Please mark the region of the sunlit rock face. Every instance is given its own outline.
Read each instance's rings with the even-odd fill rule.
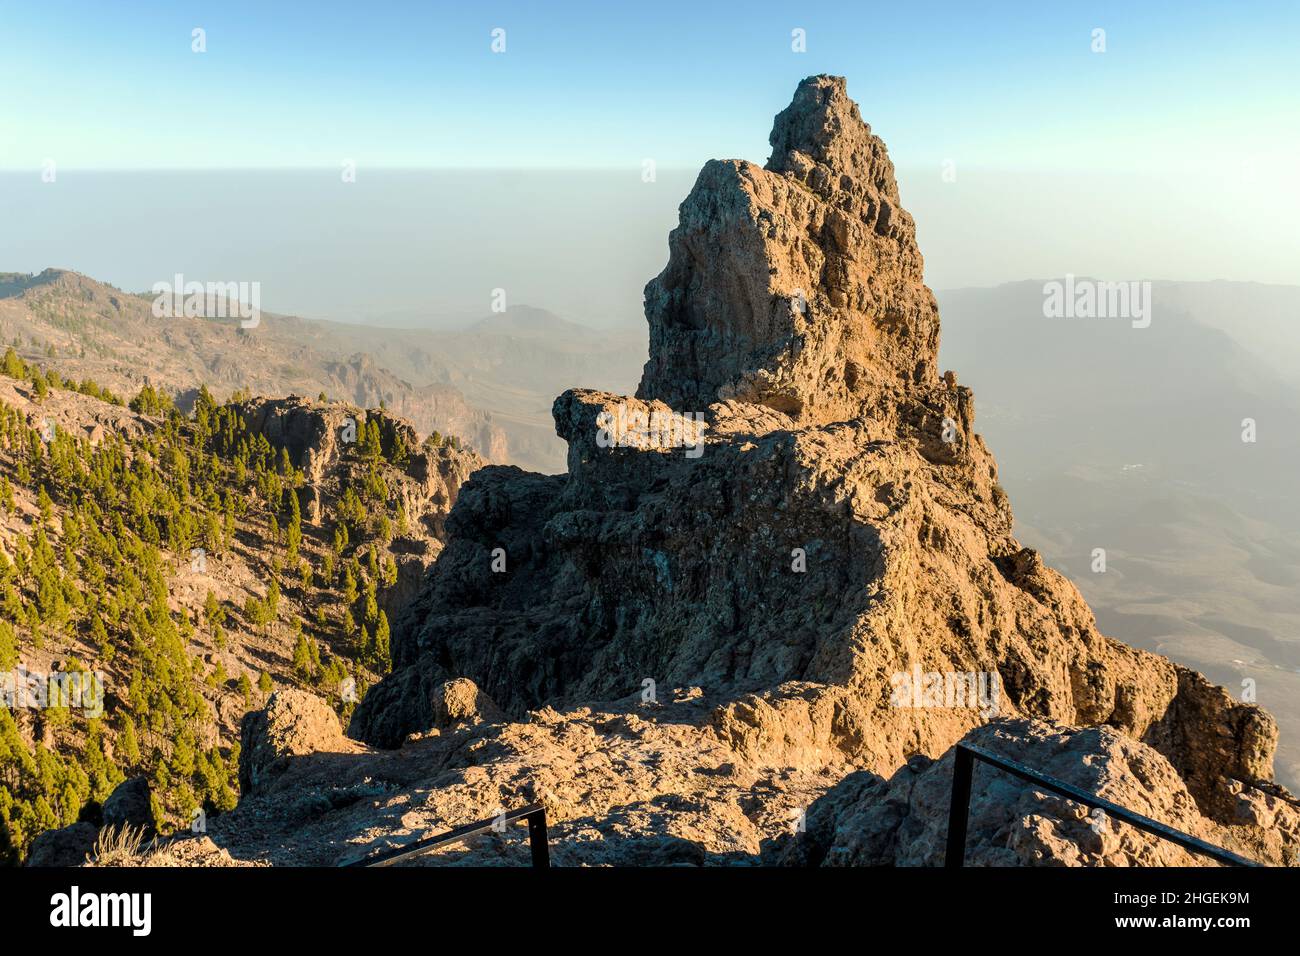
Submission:
[[[840,77],[807,78],[775,121],[770,162],[710,161],[681,209],[666,269],[645,289],[651,355],[636,397],[576,389],[559,396],[553,410],[558,434],[568,442],[568,474],[548,477],[490,465],[469,478],[447,522],[448,544],[393,636],[396,673],[371,691],[355,714],[350,733],[376,746],[397,747],[408,734],[442,733],[435,701],[447,681],[466,677],[501,708],[499,730],[474,730],[501,745],[500,773],[514,781],[545,777],[558,814],[595,814],[584,801],[611,738],[655,740],[663,772],[632,784],[601,776],[601,807],[645,807],[661,794],[699,797],[701,841],[734,828],[727,813],[751,820],[754,853],[779,814],[759,826],[739,791],[758,786],[794,799],[795,786],[827,789],[855,770],[889,780],[917,753],[937,758],[966,734],[993,721],[1037,719],[1059,728],[1106,727],[1110,736],[1071,736],[1073,750],[1105,761],[1124,750],[1114,735],[1143,744],[1177,775],[1199,814],[1233,828],[1242,845],[1263,846],[1241,807],[1282,806],[1295,838],[1294,802],[1269,782],[1277,729],[1270,716],[1168,660],[1102,636],[1077,589],[1012,536],[1012,515],[993,458],[974,428],[973,394],[936,369],[939,317],[884,146],[862,121]],[[930,699],[929,676],[982,688],[977,700]],[[562,735],[580,763],[555,764],[551,745],[524,746],[547,727]],[[693,748],[727,771],[735,789],[689,771]],[[619,832],[653,843],[663,819],[649,810]],[[874,789],[844,802],[845,813],[861,814]],[[1054,732],[1019,734],[1046,754]],[[1087,858],[1053,843],[1056,859]],[[1136,759],[1113,762],[1116,774],[1130,774]],[[927,686],[900,694],[903,682]]]
[[[819,76],[801,82],[790,105],[777,116],[770,138],[773,153],[765,168],[742,160],[709,161],[680,210],[680,224],[671,232],[669,265],[644,290],[650,331],[650,356],[637,396],[662,400],[675,407],[702,408],[725,399],[768,405],[809,424],[854,416],[876,388],[898,385],[930,385],[936,377],[939,319],[934,297],[924,284],[913,219],[901,206],[894,171],[882,141],[872,133],[845,92],[844,78]]]

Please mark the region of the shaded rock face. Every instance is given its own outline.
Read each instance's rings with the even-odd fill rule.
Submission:
[[[680,223],[670,236],[667,268],[645,288],[646,313],[650,326],[650,355],[637,397],[662,400],[678,409],[701,409],[725,399],[769,405],[802,421],[827,421],[854,416],[871,390],[883,385],[927,383],[936,377],[939,325],[936,302],[922,279],[923,264],[911,218],[901,207],[893,168],[882,141],[874,136],[847,95],[843,78],[818,76],[801,83],[790,106],[777,116],[771,136],[772,156],[765,167],[738,160],[708,162],[680,210]]]
[[[146,838],[154,835],[157,830],[157,821],[152,806],[150,785],[148,779],[142,776],[129,779],[118,786],[105,801],[103,808],[103,826],[120,829],[124,827],[141,830]]]
[[[127,829],[143,840],[151,840],[157,836],[158,821],[153,808],[150,783],[147,777],[140,776],[123,781],[111,792],[101,808],[92,803],[82,810],[82,819],[72,825],[40,834],[32,843],[24,865],[34,867],[60,867],[79,866],[93,861],[100,831],[113,834]]]
[[[95,847],[98,830],[92,823],[82,821],[59,829],[46,831],[38,835],[32,842],[24,865],[28,867],[71,867],[83,865]]]
[[[790,768],[891,779],[916,754],[938,757],[970,731],[998,718],[1034,718],[1069,727],[1104,727],[1159,754],[1207,819],[1248,828],[1241,801],[1293,800],[1270,783],[1277,728],[1270,716],[1168,660],[1104,637],[1076,589],[1012,536],[1012,515],[992,457],[974,428],[973,394],[936,370],[938,318],[883,144],[866,129],[838,78],[814,77],[801,84],[790,107],[777,116],[767,168],[737,161],[708,164],[682,209],[666,270],[646,288],[651,354],[637,398],[573,389],[554,402],[557,433],[569,443],[567,475],[545,476],[490,465],[471,476],[447,520],[448,543],[420,593],[393,629],[395,673],[372,690],[355,712],[351,733],[385,748],[436,724],[433,694],[447,681],[467,677],[515,719],[544,708],[655,698],[656,689],[698,687],[693,747],[716,746],[753,774]],[[672,412],[701,411],[703,436],[672,426]],[[679,794],[698,785],[683,780],[662,785]],[[806,295],[807,310],[789,307],[796,289]]]

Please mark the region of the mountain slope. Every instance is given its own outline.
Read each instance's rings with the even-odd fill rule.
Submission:
[[[1280,721],[1278,774],[1289,786],[1300,782],[1300,589],[1300,552],[1294,545],[1300,514],[1293,487],[1300,464],[1300,438],[1289,425],[1300,412],[1300,383],[1278,371],[1259,343],[1294,339],[1276,334],[1282,317],[1268,310],[1282,300],[1300,304],[1300,290],[1241,283],[1152,283],[1152,325],[1138,330],[1122,319],[1044,319],[1041,281],[940,293],[945,318],[943,356],[980,395],[983,433],[1003,464],[1007,489],[1017,503],[1017,531],[1053,565],[1072,576],[1096,611],[1101,624],[1138,646],[1165,653],[1244,694],[1249,689]],[[1242,442],[1245,418],[1257,422],[1256,442]],[[1093,559],[1097,548],[1106,550],[1104,570]],[[1223,302],[1229,291],[1240,304],[1230,311]]]
[[[388,665],[388,617],[404,604],[443,545],[444,519],[464,480],[483,460],[453,442],[421,443],[410,425],[383,412],[336,403],[257,399],[217,405],[205,391],[196,398],[193,418],[181,416],[149,386],[125,405],[68,387],[59,374],[25,365],[10,349],[0,382],[0,673],[30,675],[32,689],[92,673],[97,693],[45,707],[37,697],[7,697],[0,724],[0,853],[10,861],[22,857],[43,830],[98,818],[106,800],[125,774],[148,776],[162,828],[188,827],[199,809],[212,816],[236,803],[239,730],[246,710],[281,686],[311,687],[346,715]]]
[[[120,394],[133,394],[147,381],[175,396],[185,410],[203,384],[223,397],[237,391],[263,395],[325,395],[367,407],[381,405],[412,421],[420,431],[460,435],[492,461],[506,459],[506,436],[487,414],[470,406],[455,388],[431,382],[415,386],[379,366],[363,346],[351,350],[334,349],[313,324],[300,319],[263,313],[256,328],[241,328],[238,320],[153,316],[153,297],[126,293],[73,272],[48,269],[36,276],[0,275],[0,339],[15,346],[22,358],[35,361],[56,360],[65,375],[92,379]]]
[[[639,377],[646,355],[644,339],[639,330],[600,331],[562,319],[545,310],[520,305],[471,323],[459,331],[411,329],[370,329],[325,322],[316,325],[340,350],[367,350],[377,362],[414,383],[440,382],[458,389],[476,407],[488,410],[510,438],[510,463],[547,472],[563,471],[565,450],[551,420],[550,406],[555,394],[580,384],[612,390],[629,390]]]

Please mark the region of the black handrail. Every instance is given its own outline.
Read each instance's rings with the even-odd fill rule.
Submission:
[[[540,803],[533,803],[525,807],[511,811],[490,819],[461,826],[441,834],[418,840],[400,847],[344,864],[348,867],[383,867],[450,843],[458,842],[489,829],[498,830],[511,823],[526,819],[529,829],[529,841],[533,868],[548,868],[550,864],[547,825],[544,805]]]
[[[1058,779],[1047,776],[1024,765],[971,744],[960,743],[955,746],[953,784],[945,859],[945,867],[964,867],[968,819],[974,763],[978,759],[1015,776],[1075,801],[1103,811],[1139,829],[1225,864],[1235,866],[1260,866],[1257,862],[1250,860],[1130,810]]]

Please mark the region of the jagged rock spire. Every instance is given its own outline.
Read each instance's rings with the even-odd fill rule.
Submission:
[[[987,720],[998,723],[973,737],[1094,790],[1100,784],[1138,810],[1217,841],[1220,823],[1262,860],[1281,861],[1298,843],[1300,811],[1270,780],[1277,725],[1267,714],[1168,660],[1104,638],[1079,592],[1012,536],[1012,516],[991,455],[974,430],[971,391],[934,374],[939,321],[887,156],[834,77],[809,78],[776,121],[769,167],[736,161],[708,163],[682,209],[667,268],[646,290],[652,349],[638,400],[576,388],[554,402],[557,432],[569,442],[568,474],[551,477],[486,466],[463,487],[447,526],[453,536],[393,633],[394,672],[367,694],[353,716],[352,733],[373,746],[398,746],[410,734],[446,726],[438,705],[448,681],[468,677],[515,720],[473,731],[487,746],[470,753],[465,736],[420,741],[488,767],[488,774],[432,788],[439,814],[485,818],[506,788],[526,793],[544,766],[561,819],[586,827],[612,807],[607,840],[565,841],[575,863],[657,858],[694,826],[699,847],[734,855],[739,801],[757,785],[787,800],[816,773],[845,782],[810,808],[810,833],[850,835],[833,846],[802,837],[790,844],[787,862],[936,863],[951,789],[951,758],[930,770],[928,763]],[[1024,798],[990,826],[970,828],[981,862],[1182,862],[1140,843],[1105,846],[1075,820],[1042,821],[1042,802]],[[745,400],[716,405],[689,440],[657,398],[688,414],[726,395]],[[630,778],[621,757],[650,747],[665,754],[662,772]],[[637,681],[652,674],[668,707],[645,708]],[[747,836],[753,846],[771,845],[772,813]],[[797,289],[807,294],[807,309],[791,307]]]
[[[769,139],[773,152],[765,168],[775,173],[800,172],[807,165],[799,156],[830,168],[859,171],[874,167],[884,161],[884,182],[879,182],[879,188],[889,189],[896,198],[892,169],[885,154],[883,143],[871,133],[870,128],[862,119],[857,105],[847,96],[845,78],[821,75],[804,79],[797,88],[791,104],[777,115]]]
[[[680,223],[671,233],[669,265],[644,290],[651,350],[637,397],[662,400],[679,409],[702,409],[721,399],[767,404],[806,422],[856,416],[871,393],[881,387],[932,384],[937,379],[938,317],[933,295],[924,285],[913,220],[900,206],[893,168],[882,141],[863,122],[840,77],[815,76],[801,82],[790,105],[776,117],[770,140],[774,153],[765,168],[742,160],[709,161],[680,209]]]

